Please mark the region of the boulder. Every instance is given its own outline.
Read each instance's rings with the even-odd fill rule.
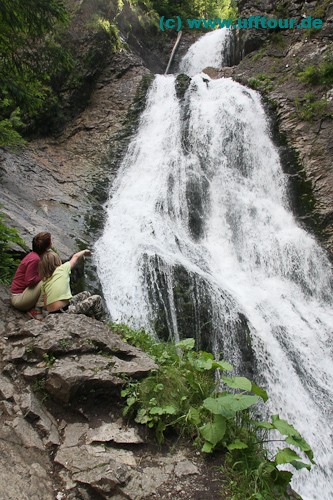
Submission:
[[[4,359],[8,361],[27,365],[23,370],[23,375],[27,381],[31,382],[44,377],[46,390],[57,399],[67,403],[79,392],[99,389],[109,392],[113,389],[123,385],[126,377],[141,377],[158,367],[153,360],[143,352],[125,342],[108,327],[103,323],[83,315],[57,314],[48,316],[44,321],[40,322],[33,320],[27,322],[22,328],[18,327],[15,331],[14,341],[8,344],[4,351]]]
[[[87,443],[100,442],[109,442],[111,441],[118,444],[139,444],[144,443],[144,441],[139,434],[137,429],[130,426],[126,426],[122,420],[118,420],[117,422],[107,423],[103,423],[98,428],[89,429],[86,438]]]

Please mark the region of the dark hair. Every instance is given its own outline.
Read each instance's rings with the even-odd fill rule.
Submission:
[[[38,265],[38,268],[39,274],[42,279],[46,279],[51,277],[56,268],[62,264],[62,262],[59,256],[55,253],[51,251],[47,251],[49,252],[45,252]]]
[[[32,243],[32,250],[38,254],[39,255],[41,255],[47,250],[51,247],[51,234],[47,232],[43,232],[39,233],[33,238]]]

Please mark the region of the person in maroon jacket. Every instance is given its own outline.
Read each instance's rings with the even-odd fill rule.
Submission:
[[[32,251],[24,257],[15,273],[11,286],[11,304],[17,309],[21,311],[30,311],[30,316],[35,317],[38,311],[34,310],[35,305],[44,306],[41,304],[37,304],[40,299],[41,287],[41,278],[38,271],[38,265],[41,257],[45,252],[51,248],[51,234],[47,232],[41,232],[34,237],[32,243]]]

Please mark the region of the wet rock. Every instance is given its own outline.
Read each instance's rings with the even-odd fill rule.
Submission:
[[[185,93],[189,86],[191,82],[191,79],[188,75],[184,74],[178,74],[176,80],[176,94],[179,99],[180,99],[184,98]]]

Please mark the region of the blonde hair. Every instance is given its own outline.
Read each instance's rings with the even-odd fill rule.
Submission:
[[[62,262],[59,256],[55,253],[51,251],[47,251],[43,256],[40,261],[38,267],[40,277],[44,280],[50,278],[57,267],[59,267],[62,263]]]

